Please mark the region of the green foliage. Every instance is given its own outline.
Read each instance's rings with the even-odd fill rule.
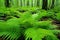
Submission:
[[[4,37],[2,38],[7,40],[10,38],[10,40],[12,40],[16,39],[17,40],[20,36],[20,28],[18,24],[15,24],[16,19],[14,22],[14,19],[11,19],[6,22],[0,22],[1,26],[0,24],[0,36]],[[16,21],[16,23],[17,23],[17,22]],[[7,38],[8,39],[6,39],[6,38]]]
[[[51,10],[55,12],[55,13],[59,13],[60,11],[59,7],[60,9],[60,5],[55,7]]]
[[[38,26],[39,28],[48,29],[53,29],[57,27],[56,25],[52,25],[52,21],[40,21],[38,22]]]
[[[24,40],[31,40],[29,39],[36,40],[43,40],[41,39],[48,40],[58,40],[58,39],[51,31],[39,28],[38,29],[32,28],[30,28],[25,31],[25,35],[26,39]],[[45,38],[47,39],[44,39]]]
[[[2,13],[0,13],[0,18],[1,16],[4,16],[4,13],[7,16],[8,19],[6,21],[0,20],[0,36],[2,36],[5,39],[5,38],[8,38],[6,40],[8,40],[10,38],[10,40],[14,40],[14,39],[17,40],[23,34],[23,36],[25,36],[26,37],[25,40],[27,40],[27,39],[29,40],[30,38],[32,38],[32,40],[45,40],[46,39],[46,40],[58,40],[58,38],[55,35],[57,34],[60,33],[60,31],[59,30],[54,30],[54,28],[59,27],[57,25],[52,24],[52,20],[53,20],[53,18],[56,18],[57,19],[60,20],[59,18],[59,13],[56,13],[56,16],[55,15],[54,12],[50,11],[49,9],[47,12],[46,10],[42,10],[37,8],[30,8],[25,10],[25,8],[21,8],[22,10],[25,10],[25,11],[21,12],[21,10],[19,10],[19,8],[15,9],[14,8],[8,8],[6,10],[3,10],[1,9],[2,11],[1,11]],[[47,20],[44,21],[42,19],[44,19],[44,17],[48,17]],[[16,16],[18,16],[17,18]],[[9,17],[11,17],[10,19]],[[50,18],[48,19],[48,18]],[[55,34],[55,33],[57,33]],[[36,11],[36,12],[35,11]],[[35,13],[34,12],[35,12]],[[53,30],[52,30],[53,29]]]
[[[53,9],[50,9],[50,6],[51,8],[51,4],[53,7],[55,4],[54,2],[54,5],[52,3],[52,0],[48,0],[48,5],[47,6],[50,10],[46,10],[41,9],[42,7],[42,2],[43,4],[42,0],[9,0],[9,3],[11,7],[9,8],[5,8],[6,5],[5,4],[4,0],[0,0],[0,7],[1,5],[0,10],[0,37],[4,38],[2,39],[5,40],[19,40],[17,39],[23,35],[24,37],[25,35],[25,40],[60,40],[60,39],[58,39],[56,35],[59,34],[60,34],[60,30],[55,30],[58,26],[53,23],[51,23],[55,20],[58,20],[56,21],[60,22],[60,8],[59,10],[60,6],[60,4],[58,7],[59,1],[56,2],[56,5]]]
[[[56,17],[55,15],[56,20],[60,21],[60,13],[56,13]]]
[[[42,10],[40,11],[39,11],[35,14],[33,14],[33,18],[37,19],[35,20],[40,20],[41,22],[41,19],[46,18],[49,20],[48,18],[52,19],[52,18],[56,17],[54,16],[54,12],[50,11]]]

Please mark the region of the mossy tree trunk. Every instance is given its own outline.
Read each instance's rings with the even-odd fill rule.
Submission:
[[[29,6],[32,7],[33,5],[33,0],[29,0]]]
[[[48,0],[48,9],[50,9],[51,8],[52,0]]]
[[[18,0],[12,0],[10,1],[11,7],[18,7],[19,3],[18,5]]]
[[[25,0],[22,0],[22,7],[26,6],[25,5]]]
[[[51,8],[54,8],[54,4],[55,0],[52,0]]]
[[[40,0],[37,0],[37,6],[39,7]]]
[[[39,8],[42,8],[43,3],[41,2],[44,0],[39,0]]]
[[[0,8],[6,7],[5,6],[5,0],[0,0]]]
[[[55,7],[60,6],[60,0],[55,0]]]
[[[27,5],[28,1],[29,0],[25,0],[25,7],[29,6]]]
[[[35,5],[35,2],[34,4],[35,0],[32,0],[32,7],[36,6]]]

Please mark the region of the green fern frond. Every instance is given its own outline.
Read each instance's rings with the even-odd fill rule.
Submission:
[[[29,40],[29,38],[33,40],[41,40],[46,36],[48,36],[46,40],[48,40],[49,37],[49,40],[51,39],[52,40],[59,40],[51,31],[39,28],[38,29],[30,28],[26,30],[25,33],[25,37],[26,39],[24,40]],[[44,38],[44,40],[45,40],[45,39]]]

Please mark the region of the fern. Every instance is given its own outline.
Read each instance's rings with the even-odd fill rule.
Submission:
[[[52,19],[54,17],[54,13],[52,12],[48,12],[44,10],[40,10],[42,11],[39,11],[35,14],[32,15],[32,18],[33,16],[35,20],[40,20],[40,22],[42,18],[45,17]]]
[[[56,17],[55,15],[56,20],[60,21],[60,13],[56,13]]]
[[[26,39],[25,40],[30,40],[31,38],[32,40],[42,40],[44,37],[47,37],[47,39],[46,40],[58,40],[58,38],[51,31],[48,30],[42,29],[41,28],[35,29],[35,28],[30,28],[25,31],[25,37]],[[48,38],[50,38],[48,39]],[[45,40],[45,39],[44,40]]]
[[[16,19],[15,21],[12,19],[12,20],[9,20],[7,22],[0,22],[1,25],[0,25],[0,29],[1,31],[0,31],[0,34],[3,37],[3,39],[5,39],[8,40],[9,39],[9,40],[14,40],[15,39],[17,40],[20,37],[20,26],[18,24],[15,24],[15,22],[17,23]],[[7,39],[6,38],[7,38]],[[10,39],[9,38],[10,38]]]
[[[38,27],[38,28],[49,29],[53,29],[57,27],[56,25],[52,25],[52,22],[50,21],[41,21],[37,23]]]
[[[29,40],[32,39],[32,40],[58,40],[58,38],[55,36],[56,34],[60,33],[60,30],[59,31],[58,30],[54,30],[54,28],[58,27],[55,25],[53,25],[51,19],[54,20],[52,19],[53,17],[56,18],[57,20],[60,20],[59,18],[59,13],[56,14],[56,16],[54,15],[54,12],[50,12],[50,11],[48,12],[44,10],[42,10],[38,8],[35,9],[35,8],[29,8],[29,9],[26,9],[26,11],[25,12],[21,12],[21,10],[19,10],[19,8],[15,9],[14,8],[12,9],[12,8],[8,8],[5,10],[2,11],[2,13],[0,14],[1,17],[3,15],[5,14],[7,15],[7,18],[12,17],[10,19],[6,20],[6,21],[0,20],[0,36],[2,36],[2,38],[7,40],[17,40],[21,36],[21,34],[23,34],[23,36],[25,36],[25,40]],[[41,20],[43,17],[48,17],[49,19],[45,21]],[[25,8],[21,8],[22,10],[25,10]],[[32,14],[32,12],[35,12],[36,11],[36,13]],[[16,17],[15,16],[18,16],[19,18]],[[38,10],[39,10],[39,11]],[[41,10],[41,11],[40,10]],[[50,19],[50,20],[49,19]],[[53,30],[52,30],[53,29]],[[54,34],[55,34],[55,35]]]

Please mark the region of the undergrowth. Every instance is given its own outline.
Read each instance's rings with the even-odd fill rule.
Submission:
[[[59,16],[60,13],[55,13],[54,11],[46,10],[48,11],[37,8],[28,8],[30,9],[24,8],[26,9],[22,8],[21,7],[21,11],[20,8],[15,8],[17,9],[11,8],[7,8],[3,10],[2,8],[0,11],[0,35],[3,39],[4,40],[19,40],[17,39],[21,37],[21,35],[23,35],[25,40],[60,40],[57,36],[59,35],[56,35],[60,33],[60,30],[55,29],[58,27],[58,26],[52,23],[52,21],[56,19],[56,20],[60,21],[60,14]],[[20,40],[22,40],[21,38]],[[2,18],[3,18],[3,19],[2,20]]]

